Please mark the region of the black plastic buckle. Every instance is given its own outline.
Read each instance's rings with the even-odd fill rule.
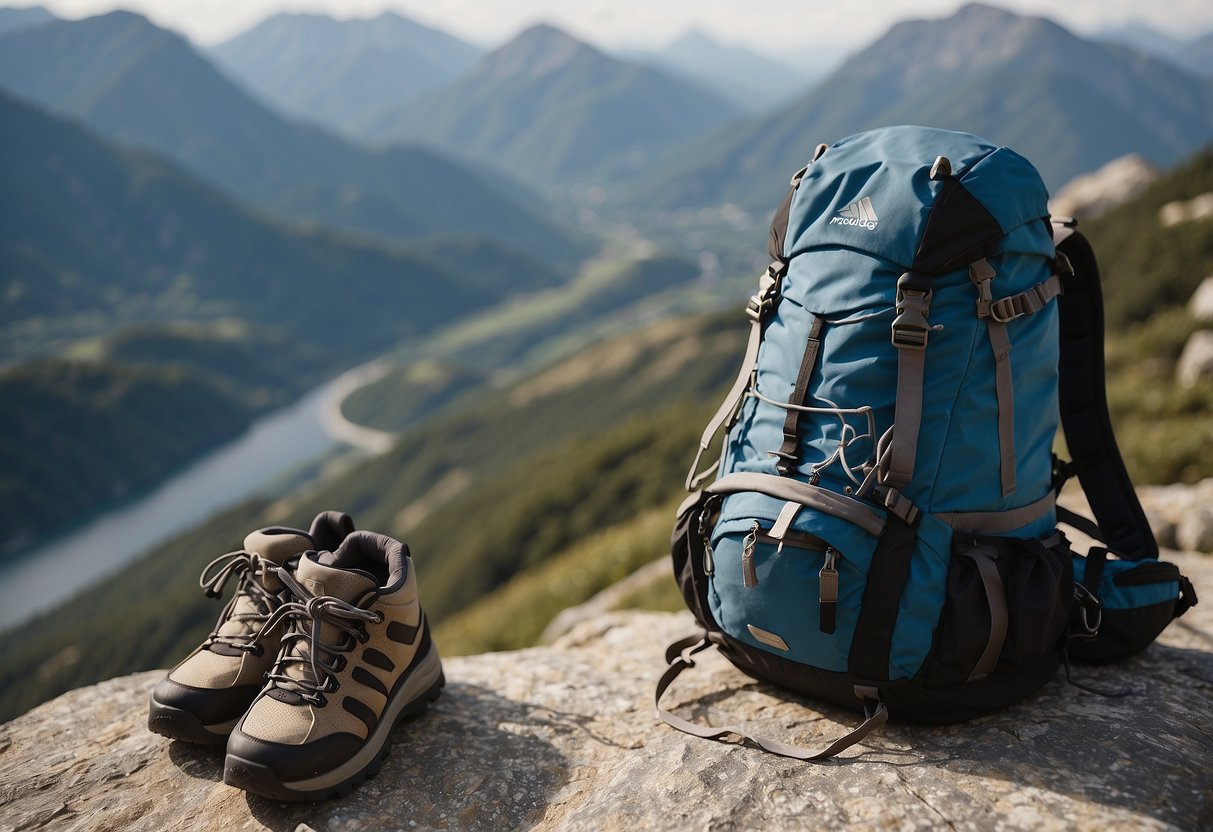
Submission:
[[[922,288],[912,283],[914,273],[906,272],[899,279],[897,285],[896,307],[897,315],[892,325],[891,339],[894,346],[900,349],[909,349],[922,350],[926,348],[930,328],[928,317],[934,292],[929,288]]]

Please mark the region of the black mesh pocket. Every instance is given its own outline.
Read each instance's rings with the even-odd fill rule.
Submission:
[[[1059,650],[1066,631],[1072,599],[1071,553],[1060,534],[1047,541],[957,535],[954,539],[945,604],[936,633],[934,651],[925,671],[926,686],[939,687],[976,681],[992,674],[1010,675],[1039,667],[1042,656]]]
[[[720,499],[698,491],[680,506],[671,538],[671,552],[675,580],[688,607],[700,624],[707,629],[717,629],[708,607],[707,599],[708,575],[712,569],[710,545],[708,539],[713,523],[713,515],[718,511]]]

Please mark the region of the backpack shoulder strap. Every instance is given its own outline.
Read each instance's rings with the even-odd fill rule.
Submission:
[[[1060,326],[1059,398],[1061,422],[1073,466],[1096,519],[1101,540],[1121,557],[1136,560],[1159,557],[1158,547],[1131,482],[1117,446],[1107,406],[1104,351],[1104,317],[1098,265],[1090,243],[1076,229],[1074,221],[1053,220],[1053,230],[1064,292],[1058,299]]]

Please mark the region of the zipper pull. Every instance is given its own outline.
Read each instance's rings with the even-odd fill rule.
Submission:
[[[708,532],[707,526],[710,512],[706,506],[700,513],[698,525],[698,529],[704,548],[702,561],[704,574],[709,577],[714,574],[714,555],[711,543],[711,536]]]
[[[754,563],[754,551],[757,540],[757,534],[760,528],[759,522],[755,522],[743,542],[743,549],[741,561],[743,584],[746,588],[754,588],[758,586],[758,580]]]
[[[836,563],[839,552],[832,547],[827,547],[825,553],[825,561],[819,573],[819,602],[820,610],[819,627],[821,631],[827,634],[833,634],[836,629],[836,619],[839,585],[839,579]]]

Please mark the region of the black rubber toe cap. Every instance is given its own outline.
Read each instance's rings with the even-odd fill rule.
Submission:
[[[153,702],[174,709],[192,714],[204,725],[217,725],[239,719],[249,707],[259,691],[256,686],[241,686],[232,688],[216,689],[199,688],[183,685],[165,676],[155,687],[152,696]]]

